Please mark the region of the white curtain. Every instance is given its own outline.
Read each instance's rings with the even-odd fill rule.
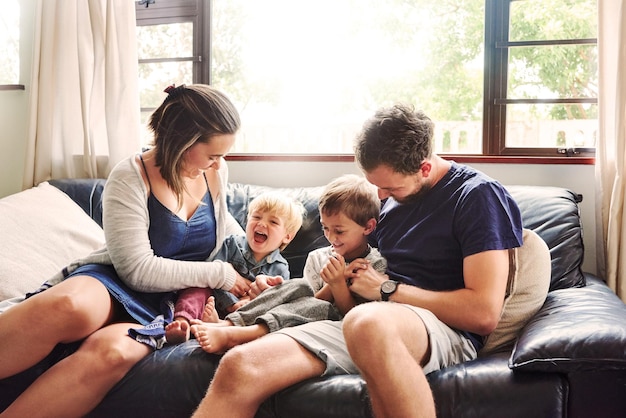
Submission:
[[[27,188],[52,178],[104,178],[118,161],[140,149],[139,124],[138,67],[135,27],[135,2],[130,0],[37,0],[35,22],[33,68],[31,81],[29,127],[25,174],[23,187]]]
[[[599,0],[599,31],[598,38],[600,82],[599,89],[599,135],[596,154],[596,180],[597,247],[598,273],[622,300],[626,300],[626,208],[625,204],[626,188],[626,0]]]

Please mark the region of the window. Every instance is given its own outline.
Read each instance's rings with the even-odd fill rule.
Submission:
[[[8,0],[3,3],[3,10],[0,16],[0,84],[3,89],[14,89],[23,88],[23,86],[19,86],[20,74],[20,7],[17,0]]]
[[[597,0],[575,0],[546,2],[541,0],[488,0],[487,5],[487,16],[502,17],[494,19],[493,30],[486,30],[486,44],[491,46],[488,50],[488,67],[485,126],[489,153],[499,155],[529,155],[552,156],[557,155],[575,156],[593,155],[598,127],[597,95],[598,91],[597,48]],[[498,73],[497,68],[504,69]]]
[[[208,46],[204,36],[205,8],[205,0],[176,0],[148,2],[144,0],[136,3],[138,53],[139,59],[139,87],[142,125],[145,127],[149,116],[162,102],[165,97],[164,88],[171,84],[209,83]],[[144,129],[144,144],[148,143],[151,135]]]
[[[319,0],[315,2],[296,2],[289,0],[156,0],[155,4],[137,6],[141,74],[142,110],[148,114],[163,98],[162,87],[172,83],[208,82],[229,94],[241,112],[243,127],[232,153],[273,155],[296,154],[326,156],[351,155],[354,135],[376,108],[399,101],[412,103],[426,111],[436,123],[435,150],[442,155],[485,156],[593,156],[597,126],[597,65],[596,32],[597,0],[382,0]]]
[[[338,0],[321,0],[306,3],[289,0],[212,0],[213,33],[212,66],[213,84],[226,91],[237,101],[242,114],[243,128],[232,152],[282,154],[352,154],[353,139],[365,120],[379,107],[401,101],[413,103],[422,108],[436,121],[436,146],[439,151],[479,155],[482,151],[482,111],[484,0],[456,1]]]

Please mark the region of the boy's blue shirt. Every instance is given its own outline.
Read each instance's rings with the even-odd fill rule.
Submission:
[[[232,235],[225,238],[222,246],[213,259],[229,262],[238,273],[249,280],[254,281],[257,275],[261,274],[271,276],[281,276],[284,280],[288,280],[290,276],[289,266],[287,261],[281,254],[278,248],[258,262],[256,261],[245,236],[243,235]],[[228,313],[226,309],[240,300],[230,292],[218,289],[214,289],[214,294],[216,307],[221,318]]]

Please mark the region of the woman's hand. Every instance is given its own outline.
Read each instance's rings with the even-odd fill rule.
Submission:
[[[237,273],[234,286],[229,291],[238,298],[240,298],[249,295],[250,289],[252,283]]]
[[[277,285],[283,283],[284,279],[280,276],[276,276],[258,275],[253,283],[251,283],[250,289],[247,295],[252,299],[253,299],[263,292],[265,290],[269,288]]]

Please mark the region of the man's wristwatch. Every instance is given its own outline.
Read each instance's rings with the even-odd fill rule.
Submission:
[[[398,281],[390,280],[385,280],[381,285],[380,289],[381,297],[382,301],[389,301],[390,296],[397,291],[398,286],[399,282]]]

